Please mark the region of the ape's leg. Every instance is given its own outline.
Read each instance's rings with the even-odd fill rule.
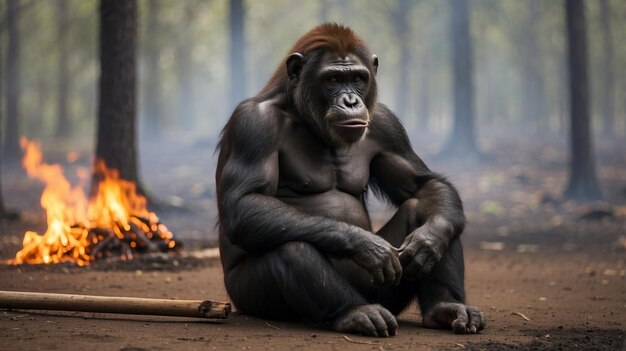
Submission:
[[[485,328],[485,318],[483,314],[478,308],[465,305],[464,274],[464,262],[462,245],[459,238],[455,238],[450,243],[447,250],[443,255],[440,261],[434,266],[432,271],[422,276],[418,280],[403,278],[400,284],[396,287],[389,287],[379,290],[377,300],[394,314],[398,314],[417,296],[423,318],[423,325],[432,328],[453,328],[456,333],[470,332],[474,333]],[[422,224],[420,220],[421,214],[417,213],[419,200],[411,199],[402,204],[392,218],[378,233],[396,247],[401,245],[405,237]]]
[[[240,263],[225,276],[226,287],[233,302],[242,312],[266,318],[287,319],[298,319],[317,323],[338,331],[358,333],[375,336],[394,335],[398,326],[394,316],[382,306],[369,304],[361,294],[355,290],[313,246],[302,242],[291,242],[281,246],[274,251],[258,256],[250,257]]]
[[[419,200],[415,199],[409,199],[402,204],[394,215],[377,233],[395,247],[399,248],[408,234],[409,234],[423,223],[418,222],[416,213],[418,209]],[[399,314],[415,299],[416,295],[414,282],[410,282],[403,277],[399,285],[381,288],[377,288],[373,294],[375,300],[388,309],[395,315]]]
[[[418,205],[420,200],[413,198],[406,201],[398,207],[398,209],[394,215],[382,228],[378,230],[377,234],[384,238],[395,247],[399,248],[408,234],[409,234],[423,223],[417,221],[421,216],[417,213],[419,209]]]
[[[465,305],[464,274],[464,264],[462,244],[459,238],[455,238],[450,243],[448,249],[439,262],[433,269],[433,271],[417,282],[417,288],[418,300],[423,317],[423,326],[431,328],[451,328],[457,333],[475,333],[485,328],[486,322],[484,315],[477,307]]]

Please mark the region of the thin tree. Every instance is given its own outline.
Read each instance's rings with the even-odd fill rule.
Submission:
[[[161,47],[159,43],[161,26],[160,22],[161,0],[149,0],[147,17],[144,40],[144,48],[146,68],[144,98],[142,102],[145,131],[145,136],[151,139],[162,137],[162,117],[161,112],[162,108],[161,101],[161,72],[159,63],[161,54]]]
[[[596,175],[593,148],[590,117],[588,66],[585,13],[583,0],[565,0],[568,53],[570,104],[570,145],[571,153],[569,181],[565,193],[567,197],[579,200],[597,200],[602,198],[601,192]]]
[[[229,19],[230,17],[230,108],[233,108],[246,97],[245,68],[245,63],[244,59],[245,55],[244,20],[245,14],[243,0],[230,0]]]
[[[7,0],[6,18],[8,39],[7,48],[6,71],[5,77],[6,81],[5,87],[6,91],[6,121],[4,137],[4,161],[11,163],[17,163],[21,154],[21,150],[19,144],[19,129],[18,120],[19,114],[20,80],[20,39],[18,29],[18,24],[20,12],[20,4],[18,0]]]
[[[96,157],[105,161],[109,167],[118,169],[122,178],[133,181],[139,186],[138,178],[136,131],[136,52],[137,30],[137,0],[100,0],[100,76]]]
[[[409,44],[411,35],[410,30],[409,17],[415,0],[399,0],[399,1],[392,14],[394,26],[395,36],[400,45],[399,46],[400,52],[398,66],[398,73],[396,91],[395,111],[402,118],[407,118],[407,106],[409,91],[409,68],[411,56],[410,48]]]
[[[19,214],[16,212],[8,210],[5,206],[3,193],[2,178],[2,168],[1,166],[2,162],[2,158],[0,155],[0,220],[8,219],[9,220],[19,219]],[[1,156],[2,147],[2,143],[0,143],[0,154]],[[0,135],[2,135],[2,127],[0,123]]]
[[[0,220],[7,219],[18,219],[18,214],[14,212],[7,210],[5,206],[3,193],[2,178],[2,166],[1,168],[2,160],[2,136],[3,124],[1,123],[2,119],[2,100],[0,96]],[[2,45],[0,45],[0,76],[2,76],[3,70],[3,58]],[[0,93],[2,90],[2,85],[3,81],[0,78]],[[0,27],[0,37],[1,39],[2,30]],[[4,7],[0,5],[0,10]]]
[[[9,220],[13,220],[19,218],[19,214],[15,212],[8,210],[5,206],[3,193],[2,188],[3,190],[2,183],[2,168],[1,166],[2,162],[2,158],[0,155],[0,220],[8,219]],[[2,128],[0,123],[0,135],[2,135]],[[0,143],[0,153],[2,150],[2,143]]]
[[[430,49],[426,44],[428,40],[426,37],[421,43],[422,47],[420,57],[420,62],[418,68],[419,75],[418,86],[417,113],[417,117],[415,126],[417,130],[427,131],[429,128],[431,109],[431,71],[433,67],[432,62],[432,58]]]
[[[452,47],[451,54],[453,70],[453,85],[454,107],[453,128],[451,136],[442,153],[443,157],[462,157],[473,156],[478,157],[480,154],[475,143],[474,106],[473,61],[472,45],[470,34],[469,1],[465,0],[450,0],[449,4],[451,12],[450,32]]]
[[[528,9],[527,20],[522,35],[522,43],[524,50],[522,50],[523,58],[522,85],[521,97],[522,107],[521,109],[523,114],[522,119],[529,128],[531,133],[535,134],[539,133],[546,124],[545,115],[545,85],[542,70],[542,57],[541,48],[539,47],[540,39],[538,26],[541,20],[542,11],[540,7],[543,0],[532,0],[525,3]]]
[[[195,8],[191,2],[184,2],[184,18],[183,23],[179,29],[183,37],[177,41],[176,50],[177,65],[178,99],[178,114],[181,128],[186,131],[191,131],[195,128],[196,119],[194,107],[194,78],[193,74],[194,70],[192,55],[193,46],[191,41],[183,38],[191,38],[195,17]]]
[[[330,17],[331,7],[331,0],[322,0],[318,2],[319,7],[318,14],[318,18],[320,23],[324,23],[329,21]]]
[[[56,137],[62,138],[71,135],[71,126],[69,121],[68,106],[69,77],[68,70],[68,56],[69,50],[67,40],[68,28],[69,24],[68,15],[68,0],[57,0],[57,20],[58,28],[57,47],[59,51],[58,66],[57,109],[57,121],[55,133]]]
[[[600,14],[603,42],[603,70],[604,76],[603,82],[604,84],[602,98],[602,109],[603,123],[602,134],[607,135],[613,135],[615,126],[614,105],[614,88],[615,84],[614,79],[613,54],[613,48],[612,31],[610,17],[610,9],[608,0],[600,0]]]

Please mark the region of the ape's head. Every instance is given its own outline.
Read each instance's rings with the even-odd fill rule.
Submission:
[[[340,145],[351,144],[360,140],[366,133],[372,112],[376,103],[377,87],[375,77],[378,66],[378,58],[370,52],[363,40],[348,28],[337,24],[323,24],[303,35],[291,49],[292,54],[286,59],[284,68],[277,71],[273,80],[277,79],[276,75],[283,74],[282,83],[290,85],[287,89],[294,107],[299,115],[330,145]]]

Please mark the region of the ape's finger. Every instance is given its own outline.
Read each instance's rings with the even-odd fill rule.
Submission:
[[[429,256],[427,252],[418,252],[413,258],[412,262],[404,269],[404,276],[409,279],[414,280],[424,271],[424,266]]]
[[[395,274],[396,274],[392,264],[389,260],[388,260],[383,268],[384,272],[384,285],[390,285],[394,283],[395,283]]]
[[[391,258],[391,263],[393,268],[394,274],[394,278],[393,280],[395,285],[399,284],[402,274],[402,266],[400,263],[399,257],[395,256],[394,254]]]
[[[399,258],[399,260],[402,266],[402,267],[406,267],[407,265],[411,263],[415,254],[415,250],[412,246],[408,246],[400,253]]]
[[[372,273],[373,279],[373,283],[376,285],[382,285],[385,281],[384,273],[382,268],[378,268]]]
[[[360,333],[364,335],[371,336],[377,336],[376,328],[368,316],[364,313],[359,313],[355,319],[355,329]]]
[[[376,328],[377,336],[382,337],[388,337],[389,335],[388,331],[387,324],[384,319],[377,310],[375,310],[370,313],[368,313],[368,316],[375,327]]]
[[[384,308],[381,308],[379,311],[381,315],[385,321],[387,325],[389,333],[389,335],[396,335],[397,332],[398,324],[396,319],[391,312]]]
[[[451,323],[452,329],[453,327],[454,332],[459,334],[466,333],[469,320],[466,310],[464,305],[459,305],[455,310],[456,315],[456,319]]]
[[[481,324],[481,312],[476,308],[472,306],[468,306],[467,311],[469,318],[469,322],[467,326],[469,333],[475,334],[479,329]]]
[[[410,235],[406,237],[401,245],[398,249],[399,252],[401,252],[405,250],[407,246],[412,243],[412,239],[411,235]]]
[[[483,312],[481,310],[480,315],[480,322],[481,320],[479,327],[479,331],[484,329],[485,328],[487,323],[486,322],[486,318]]]

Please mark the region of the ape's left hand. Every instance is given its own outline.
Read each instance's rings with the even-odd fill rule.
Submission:
[[[403,243],[399,249],[399,259],[403,268],[403,278],[414,280],[420,276],[431,271],[436,263],[440,260],[447,246],[447,242],[436,236],[429,233],[427,226],[422,226],[414,231],[406,237]]]

